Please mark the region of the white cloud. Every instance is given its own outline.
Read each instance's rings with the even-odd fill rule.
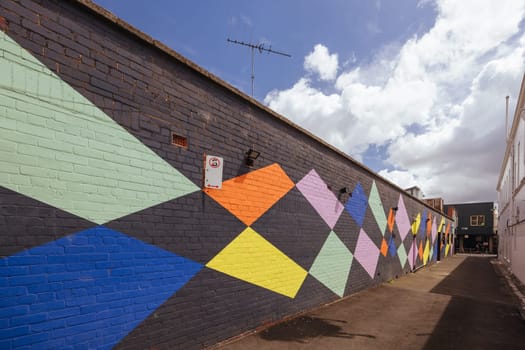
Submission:
[[[396,170],[381,170],[378,174],[388,179],[392,182],[396,184],[400,187],[404,189],[409,188],[418,184],[418,188],[419,186],[420,180],[415,177],[414,175],[409,172]]]
[[[328,81],[334,80],[337,74],[338,66],[338,54],[330,54],[328,49],[324,46],[320,44],[316,44],[314,49],[309,55],[305,57],[304,64],[304,68],[308,71],[314,73],[319,74],[320,79]]]
[[[307,78],[302,78],[288,90],[271,92],[264,100],[269,106],[346,152],[360,159],[370,144],[386,145],[386,161],[392,166],[379,173],[403,187],[417,185],[429,196],[444,196],[447,202],[495,200],[495,187],[504,146],[503,139],[505,95],[517,95],[525,64],[525,36],[519,26],[525,15],[525,1],[465,1],[443,0],[436,3],[438,14],[434,27],[420,37],[413,37],[400,46],[388,46],[369,64],[344,71],[337,76],[337,56],[318,44],[305,60],[305,70],[319,74],[321,79],[333,81],[332,93],[328,94]],[[335,56],[335,63],[327,63]]]

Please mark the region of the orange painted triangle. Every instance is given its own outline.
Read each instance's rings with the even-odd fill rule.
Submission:
[[[393,211],[394,210],[390,209],[388,217],[388,222],[387,220],[389,230],[391,234],[393,232],[395,220],[395,216]]]
[[[423,260],[423,256],[424,252],[423,247],[423,243],[421,242],[420,241],[418,253],[419,254],[419,258],[422,260]]]
[[[253,223],[287,193],[294,187],[294,184],[281,167],[276,163],[268,166],[231,179],[223,182],[221,189],[204,189],[204,192],[225,208],[245,224],[249,226]]]
[[[381,245],[381,249],[380,250],[382,255],[386,257],[388,252],[388,246],[386,241],[383,237]]]

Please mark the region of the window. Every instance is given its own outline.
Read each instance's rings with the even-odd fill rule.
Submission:
[[[471,216],[470,217],[470,226],[484,226],[485,224],[485,216],[483,215],[473,215]]]

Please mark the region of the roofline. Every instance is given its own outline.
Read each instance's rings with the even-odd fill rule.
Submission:
[[[510,156],[512,142],[516,134],[522,109],[523,104],[524,106],[525,92],[525,72],[522,79],[522,80],[519,94],[514,113],[511,130],[507,138],[507,130],[505,130],[505,136],[506,148],[505,152],[501,166],[497,185],[495,190],[500,191],[501,183],[503,179],[505,169],[507,165],[508,160]]]
[[[123,20],[106,9],[98,5],[91,0],[73,0],[78,4],[82,5],[93,13],[116,25],[141,40],[170,56],[194,71],[204,76],[265,112],[269,114],[331,150],[367,172],[374,177],[383,181],[388,185],[398,190],[431,209],[437,210],[421,200],[409,194],[402,188],[385,178],[381,176],[365,165],[357,161],[347,154],[305,129],[244,93],[230,84],[191,61],[161,42],[155,39]],[[450,219],[446,213],[441,213]]]
[[[494,204],[498,203],[494,201],[486,201],[484,202],[478,202],[462,203],[444,204],[444,206],[453,206],[466,205],[483,204]]]

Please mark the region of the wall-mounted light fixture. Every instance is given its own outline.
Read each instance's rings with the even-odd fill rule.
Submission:
[[[349,187],[345,186],[346,187],[342,187],[339,191],[340,194],[349,193],[350,196],[352,196],[351,192]]]
[[[396,207],[394,207],[390,208],[394,211],[397,211],[398,209],[397,205]]]
[[[254,150],[250,148],[245,154],[245,162],[246,166],[251,167],[253,167],[254,163],[255,160],[260,156],[260,152]]]

